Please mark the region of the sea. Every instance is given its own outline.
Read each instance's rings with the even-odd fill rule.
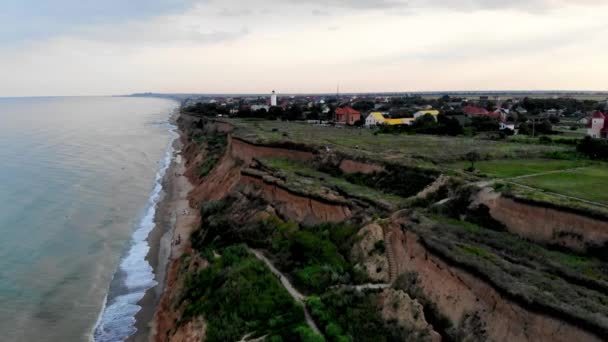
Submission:
[[[145,259],[149,247],[145,239],[154,227],[155,210],[162,193],[162,179],[173,156],[172,143],[178,135],[169,120],[178,106],[177,102],[165,99],[129,97],[49,97],[45,98],[0,98],[0,341],[122,341],[134,332],[135,315],[140,309],[137,303],[148,289],[156,285],[152,269]]]

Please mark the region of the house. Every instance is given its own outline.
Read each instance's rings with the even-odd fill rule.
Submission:
[[[437,110],[423,110],[416,112],[414,115],[414,119],[416,119],[423,116],[428,114],[429,115],[433,116],[435,119],[436,122],[437,120],[437,116],[439,115],[439,111]]]
[[[368,127],[374,127],[378,125],[383,124],[385,121],[384,113],[378,112],[371,112],[367,117],[365,121],[365,126]]]
[[[344,124],[353,125],[361,119],[361,113],[355,110],[349,106],[344,107],[336,109],[335,114],[335,122],[338,124]]]
[[[588,125],[588,131],[587,135],[593,138],[608,138],[608,115],[605,114],[599,111],[595,111],[592,116]]]
[[[463,106],[462,111],[468,116],[474,116],[483,115],[487,115],[490,113],[484,108],[478,107],[470,105],[468,105],[464,107]]]
[[[488,117],[496,120],[503,121],[502,119],[506,119],[506,115],[503,115],[503,113],[500,109],[492,112],[489,111],[484,108],[472,106],[465,106],[462,110],[467,116],[472,117]]]

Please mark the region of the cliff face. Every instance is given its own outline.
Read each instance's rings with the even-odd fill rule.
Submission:
[[[608,242],[608,222],[597,219],[555,209],[518,202],[513,199],[504,197],[488,189],[485,189],[478,194],[478,201],[488,207],[493,218],[504,224],[510,232],[535,241],[547,244],[563,246],[583,253],[590,247],[599,247]]]
[[[299,222],[306,225],[313,225],[325,222],[340,222],[349,218],[352,214],[350,208],[345,204],[321,200],[295,194],[271,182],[267,182],[260,178],[246,175],[242,175],[240,182],[240,191],[245,194],[254,197],[261,198],[273,205],[281,217],[292,221]]]
[[[480,340],[509,341],[601,341],[598,337],[575,326],[545,315],[530,311],[502,296],[488,284],[464,270],[448,264],[428,251],[420,242],[415,233],[403,231],[396,225],[391,228],[388,248],[393,249],[398,273],[415,272],[418,276],[419,286],[429,300],[436,304],[440,312],[457,324],[466,332],[476,334]],[[471,317],[477,317],[480,321],[476,333],[466,322]]]
[[[512,341],[601,341],[598,337],[574,325],[553,317],[527,308],[503,296],[489,284],[480,278],[428,251],[415,233],[403,228],[410,218],[400,213],[381,223],[368,222],[359,232],[360,238],[351,251],[353,258],[374,283],[394,283],[400,274],[411,273],[417,274],[417,285],[428,302],[423,304],[401,291],[387,289],[382,292],[382,316],[388,320],[408,321],[416,326],[433,331],[432,340],[436,341],[442,338],[426,323],[439,324],[424,318],[423,305],[432,303],[441,316],[445,316],[459,329],[461,337],[467,340]],[[268,177],[245,172],[256,158],[285,158],[309,163],[315,161],[315,152],[257,145],[229,136],[225,152],[211,172],[203,178],[198,177],[197,168],[206,158],[204,148],[192,141],[185,141],[184,156],[189,161],[187,174],[196,186],[189,196],[193,207],[199,207],[201,203],[225,198],[229,194],[236,194],[243,202],[253,198],[261,198],[270,206],[257,212],[234,213],[242,216],[241,220],[275,213],[284,219],[310,225],[327,222],[341,222],[354,216],[360,208],[349,204],[349,198],[318,198],[291,191]],[[606,223],[568,213],[521,204],[509,199],[493,197],[485,194],[478,200],[489,207],[492,216],[506,225],[512,232],[538,241],[556,243],[582,251],[589,242],[608,240]],[[205,322],[196,318],[184,324],[178,324],[182,313],[176,305],[187,274],[205,267],[206,262],[199,258],[173,260],[169,268],[166,287],[156,317],[155,341],[200,341],[205,336]],[[344,158],[338,165],[344,173],[370,173],[382,171],[382,167]],[[203,130],[207,132],[230,132],[231,126],[224,123],[207,123]],[[182,128],[187,136],[191,122]]]

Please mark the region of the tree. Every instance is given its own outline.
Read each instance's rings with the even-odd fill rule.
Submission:
[[[457,119],[446,116],[447,115],[439,114],[437,118],[439,125],[439,130],[440,130],[439,134],[443,134],[447,135],[454,136],[460,135],[464,133],[463,128],[460,124]]]
[[[353,106],[354,109],[360,111],[365,112],[374,109],[375,105],[375,103],[371,101],[357,101]]]
[[[269,110],[268,114],[268,118],[271,119],[275,120],[279,118],[283,117],[284,112],[282,108],[280,107],[271,107]]]
[[[468,170],[470,171],[474,171],[475,169],[475,162],[479,161],[480,159],[481,158],[479,153],[475,151],[470,151],[472,152],[468,152],[465,156],[466,160],[470,162],[471,164],[471,165]]]
[[[476,116],[472,118],[471,125],[476,132],[480,132],[497,131],[499,130],[499,125],[498,121],[492,118],[484,116]]]
[[[604,139],[594,139],[588,136],[581,140],[577,147],[577,151],[593,159],[601,159],[608,160],[608,141]]]

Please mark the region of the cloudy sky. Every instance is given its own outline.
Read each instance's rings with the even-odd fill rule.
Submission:
[[[608,90],[608,0],[243,0],[3,0],[0,9],[0,96],[75,95],[97,95],[142,92],[264,93],[274,89],[285,93],[334,92],[338,83],[344,92],[447,90],[530,90],[551,89],[574,90]]]

